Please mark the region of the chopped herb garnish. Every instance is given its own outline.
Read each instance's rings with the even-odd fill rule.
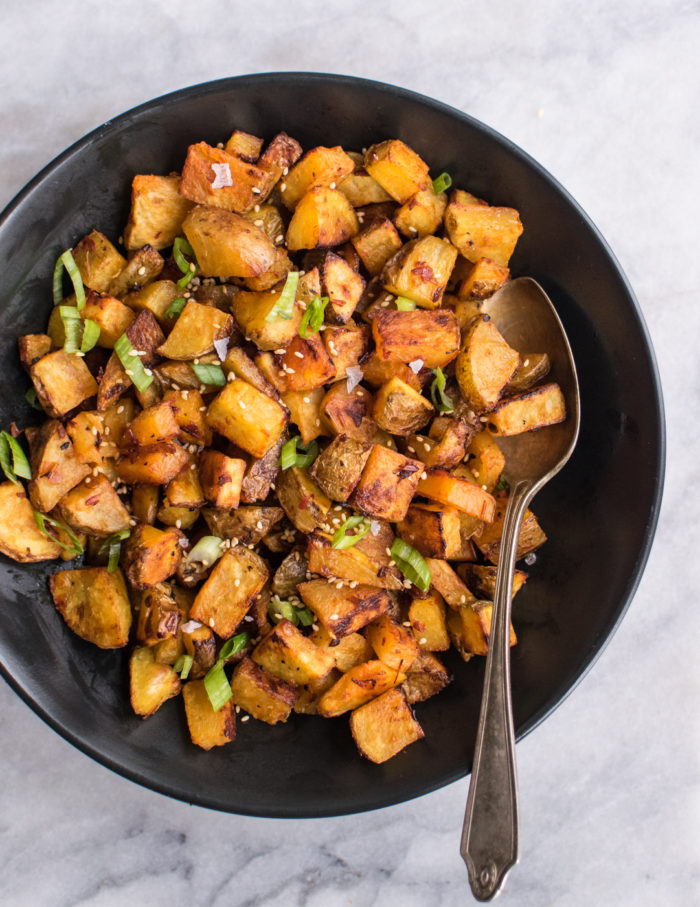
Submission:
[[[99,555],[108,555],[108,572],[112,573],[118,568],[121,551],[121,543],[130,536],[131,530],[125,529],[111,535],[103,542],[98,551]]]
[[[80,541],[72,530],[65,524],[35,510],[34,513],[34,519],[38,528],[45,536],[53,541],[65,550],[71,553],[74,558],[83,554],[84,548]],[[65,533],[70,540],[70,544],[63,542],[53,533],[48,530],[47,525]]]
[[[307,446],[300,445],[300,451],[297,450],[297,446],[301,440],[299,436],[294,436],[287,441],[282,448],[280,456],[280,465],[283,470],[293,467],[305,468],[311,465],[318,454],[318,443],[313,439]]]
[[[226,376],[220,365],[214,364],[194,364],[190,363],[192,369],[200,383],[207,385],[226,386]]]
[[[392,558],[400,570],[407,579],[423,591],[428,591],[431,583],[431,573],[425,561],[418,551],[397,537],[390,549]]]
[[[83,324],[83,328],[82,339],[80,345],[80,351],[86,353],[93,349],[99,340],[101,331],[99,324],[91,319],[84,319]]]
[[[204,677],[204,686],[214,711],[218,711],[228,702],[232,695],[231,687],[225,673],[224,666],[227,659],[240,652],[248,644],[250,636],[246,631],[229,639],[221,648],[217,661]]]
[[[223,646],[219,653],[219,660],[224,661],[242,651],[249,642],[250,636],[249,632],[242,632],[229,639]]]
[[[173,257],[183,276],[177,282],[178,289],[184,289],[192,278],[196,276],[199,270],[196,260],[191,262],[184,256],[187,255],[194,259],[194,252],[188,241],[181,237],[177,237],[174,241],[173,246]]]
[[[302,318],[299,329],[299,335],[305,339],[308,335],[317,333],[323,323],[325,309],[329,302],[329,296],[315,296],[308,305]]]
[[[358,514],[349,517],[335,533],[332,540],[332,547],[336,549],[345,549],[353,546],[359,542],[370,530],[370,519]],[[353,529],[359,529],[354,535],[347,535],[347,532]]]
[[[63,273],[64,269],[67,271],[72,282],[75,294],[77,309],[80,310],[85,306],[85,291],[81,275],[70,250],[67,250],[60,255],[56,262],[53,275],[53,297],[54,305],[59,304],[63,298]]]
[[[278,623],[285,618],[297,627],[300,623],[304,626],[311,626],[315,620],[315,616],[308,607],[295,605],[290,601],[273,598],[268,606],[268,614],[274,623]]]
[[[30,480],[32,477],[30,466],[27,458],[22,448],[17,440],[9,432],[3,431],[0,434],[0,466],[6,477],[15,484],[19,485],[18,476],[25,479]]]
[[[433,370],[435,377],[431,385],[431,397],[434,405],[438,411],[442,413],[454,411],[454,405],[451,398],[445,394],[446,379],[442,369],[439,367]]]
[[[451,187],[452,183],[452,177],[447,173],[443,171],[433,182],[433,190],[436,195],[438,195]]]
[[[396,309],[400,311],[411,311],[416,309],[416,304],[414,301],[402,296],[398,296],[396,300]]]
[[[178,658],[173,667],[174,671],[179,674],[182,680],[187,679],[194,662],[193,656],[187,654],[183,654]]]
[[[64,351],[67,353],[74,353],[78,352],[80,345],[81,324],[82,320],[76,307],[61,305],[59,311],[65,334]]]
[[[185,306],[187,301],[184,297],[179,297],[174,299],[168,308],[165,313],[165,317],[170,318],[174,318],[180,314]]]
[[[498,492],[510,489],[510,485],[503,475],[501,475],[494,489],[497,493]]]
[[[204,536],[199,540],[188,554],[185,562],[189,565],[196,562],[200,563],[205,566],[209,566],[215,562],[223,553],[222,544],[222,538],[214,536]]]
[[[283,288],[273,307],[266,317],[266,321],[271,322],[279,320],[291,320],[293,313],[294,306],[299,279],[299,271],[289,271]]]
[[[153,376],[146,374],[145,370],[140,358],[134,349],[126,333],[119,337],[114,346],[114,350],[121,362],[128,376],[139,392],[147,389],[153,381]]]

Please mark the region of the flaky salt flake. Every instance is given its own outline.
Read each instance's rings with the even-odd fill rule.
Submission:
[[[212,167],[215,177],[211,185],[213,189],[233,186],[233,182],[230,169],[230,165],[227,163],[212,163]]]
[[[203,624],[195,620],[190,620],[181,626],[181,631],[187,633],[191,633],[203,625]]]
[[[418,374],[424,365],[424,360],[418,358],[408,363],[409,367],[414,374]]]
[[[347,392],[350,393],[359,385],[363,378],[363,370],[358,366],[350,366],[346,369],[347,381]]]
[[[381,525],[379,521],[375,520],[371,520],[370,525],[370,531],[373,536],[377,536],[381,529]]]
[[[218,357],[220,361],[224,361],[226,357],[230,338],[226,336],[225,338],[214,340],[214,347]]]
[[[537,558],[536,554],[534,552],[530,552],[524,559],[525,563],[529,566],[531,566],[536,562]]]

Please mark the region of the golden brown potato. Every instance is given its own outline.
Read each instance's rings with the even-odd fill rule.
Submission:
[[[122,270],[110,283],[108,290],[110,296],[120,298],[130,291],[138,290],[157,278],[163,270],[165,263],[164,259],[153,246],[146,244],[131,256]]]
[[[288,228],[286,238],[287,248],[291,251],[337,246],[346,242],[359,232],[359,224],[354,210],[343,193],[336,189],[322,187],[309,190],[298,202]]]
[[[515,373],[520,363],[520,355],[509,346],[492,321],[484,316],[474,322],[467,335],[463,348],[456,360],[456,375],[462,394],[467,402],[476,410],[483,412],[492,410],[496,405],[503,391]]]
[[[371,146],[364,155],[364,169],[378,182],[393,199],[402,204],[417,192],[427,186],[430,182],[428,166],[417,153],[400,140],[396,139],[382,142]]]
[[[278,499],[288,518],[300,532],[308,534],[323,523],[332,503],[315,483],[310,476],[307,470],[297,467],[291,467],[285,470],[281,470],[277,478],[276,487]]]
[[[343,434],[347,437],[360,441],[369,441],[374,437],[377,427],[372,417],[373,399],[369,391],[360,385],[355,387],[348,393],[346,381],[338,381],[330,387],[324,396],[320,406],[321,422],[327,429],[327,433],[335,435]]]
[[[181,625],[181,636],[185,652],[194,659],[190,670],[189,677],[194,680],[204,677],[216,662],[217,647],[215,634],[209,627],[196,621],[190,620]],[[191,610],[192,601],[189,606]]]
[[[507,495],[498,495],[496,499],[497,505],[496,514],[492,523],[484,528],[480,535],[474,540],[485,559],[493,564],[498,563],[503,525],[503,520],[507,503]],[[535,516],[530,510],[526,510],[521,527],[516,555],[517,560],[524,557],[541,546],[547,539]]]
[[[92,291],[88,291],[85,304],[80,314],[83,319],[88,319],[96,323],[100,328],[98,345],[109,349],[113,348],[116,341],[127,329],[135,317],[134,313],[131,308],[112,296]]]
[[[408,704],[424,701],[438,693],[450,683],[451,678],[444,666],[436,656],[426,651],[421,651],[407,674],[406,681],[401,685]]]
[[[415,638],[422,651],[447,651],[450,646],[450,638],[447,630],[445,601],[442,596],[436,589],[432,588],[428,593],[414,594],[408,612],[408,618]]]
[[[222,148],[212,147],[203,141],[189,146],[182,172],[180,194],[197,204],[220,208],[241,214],[248,212],[266,196],[272,187],[271,175],[250,163]]]
[[[320,387],[309,391],[286,391],[281,398],[283,403],[288,409],[290,413],[290,422],[297,426],[304,446],[324,433],[324,428],[321,422],[321,404],[325,395],[325,388]]]
[[[366,269],[373,277],[381,273],[385,265],[402,247],[402,241],[394,224],[387,218],[380,219],[373,218],[351,239],[352,243]]]
[[[234,130],[224,147],[227,152],[234,155],[244,161],[250,163],[255,163],[258,159],[264,143],[263,139],[240,130]]]
[[[18,348],[20,360],[25,370],[29,371],[32,365],[50,352],[52,344],[51,337],[47,334],[28,334],[18,338]]]
[[[379,389],[375,398],[373,414],[376,422],[379,427],[392,434],[405,436],[417,431],[429,422],[431,417],[434,413],[434,408],[428,400],[398,377],[394,377]]]
[[[323,493],[334,501],[346,502],[359,481],[363,469],[372,448],[372,443],[351,438],[341,433],[321,452],[314,462],[309,473]]]
[[[49,416],[60,418],[97,393],[98,387],[96,382],[82,358],[59,349],[44,356],[31,366],[30,375],[40,403]]]
[[[329,674],[335,663],[333,656],[326,650],[317,646],[300,632],[289,620],[283,619],[275,627],[253,650],[252,660],[269,673],[282,680],[297,684],[305,684],[321,680]]]
[[[139,485],[133,489],[132,496],[132,509],[133,515],[137,522],[149,525],[153,525],[156,519],[159,500],[159,490],[157,486]]]
[[[353,588],[343,585],[340,589],[324,580],[309,580],[298,585],[298,592],[304,602],[315,614],[319,623],[333,639],[338,639],[357,631],[388,610],[392,601],[386,592],[372,587],[360,584]]]
[[[103,474],[85,480],[63,496],[59,504],[59,511],[63,520],[74,530],[96,536],[106,536],[130,529],[130,515],[111,483]]]
[[[362,364],[363,380],[374,388],[380,387],[395,377],[399,378],[415,390],[420,392],[422,386],[419,377],[407,364],[397,361],[380,359],[375,349],[365,359]]]
[[[180,360],[191,360],[205,355],[213,351],[215,341],[228,338],[234,327],[233,317],[212,307],[189,300],[185,306],[166,340],[158,349],[158,353],[165,358]]]
[[[497,568],[496,566],[469,564],[462,564],[458,569],[460,574],[476,597],[481,599],[490,600],[494,599]],[[516,568],[514,571],[512,591],[514,597],[527,580],[527,574],[523,571]]]
[[[280,395],[277,389],[267,380],[253,360],[239,347],[230,347],[221,368],[226,374],[233,373],[236,377],[246,381],[258,390],[280,403]]]
[[[34,562],[59,558],[62,550],[59,545],[40,531],[34,519],[32,507],[21,485],[10,482],[2,482],[0,486],[0,552],[18,562]]]
[[[444,192],[436,195],[431,184],[418,191],[396,210],[394,222],[401,233],[412,239],[416,237],[420,238],[435,233],[442,224],[442,220],[447,204],[447,197]]]
[[[197,205],[189,212],[181,227],[194,252],[202,277],[218,277],[223,280],[234,277],[251,278],[259,277],[271,270],[278,260],[278,250],[261,229],[250,223],[246,218],[227,210]]]
[[[157,280],[140,289],[128,293],[124,298],[124,304],[136,311],[148,310],[156,317],[160,325],[166,328],[173,324],[173,316],[166,315],[174,300],[182,296],[182,292],[172,280]]]
[[[236,509],[239,505],[240,499],[241,485],[247,464],[244,460],[230,457],[214,450],[204,450],[200,457],[199,472],[202,489],[206,499],[217,507],[225,509]]]
[[[365,637],[374,650],[378,658],[391,669],[396,671],[407,672],[418,654],[418,646],[411,630],[406,628],[388,615],[383,614],[365,628]]]
[[[181,687],[180,678],[170,665],[156,662],[154,648],[144,647],[134,649],[130,661],[130,696],[132,708],[137,715],[145,718],[155,713],[165,701],[179,694]]]
[[[143,591],[140,598],[136,631],[136,640],[143,645],[155,645],[164,639],[178,636],[182,618],[182,614],[170,592],[169,588],[165,583]]]
[[[535,354],[524,354],[521,358],[521,363],[505,389],[504,393],[508,396],[518,394],[532,387],[549,373],[551,365],[548,353]]]
[[[295,209],[302,197],[314,188],[327,187],[339,183],[354,170],[354,161],[343,150],[340,146],[328,147],[319,146],[306,152],[290,171],[281,187],[281,193],[284,204],[291,210]]]
[[[472,474],[477,482],[487,491],[492,492],[499,480],[505,466],[505,458],[501,450],[488,432],[482,431],[473,437],[467,449],[467,463]]]
[[[204,506],[205,500],[201,485],[196,461],[192,455],[190,461],[166,486],[164,494],[164,504],[174,508],[198,509]]]
[[[431,574],[431,585],[444,599],[449,606],[455,608],[475,601],[475,597],[447,561],[441,559],[425,558]]]
[[[562,422],[566,419],[566,404],[561,390],[558,384],[550,383],[528,391],[520,395],[502,400],[489,415],[488,429],[493,435],[510,436],[540,429],[544,427]]]
[[[420,461],[408,458],[388,448],[378,445],[374,445],[366,462],[359,482],[350,499],[352,506],[371,517],[396,522],[403,520],[418,486],[423,467]]]
[[[336,579],[359,583],[377,588],[398,590],[403,588],[402,579],[396,568],[389,568],[387,564],[369,555],[357,546],[344,549],[332,548],[331,537],[315,532],[308,538],[308,568],[311,572]]]
[[[177,390],[168,391],[164,396],[162,402],[171,407],[179,429],[179,440],[183,443],[193,443],[203,447],[212,443],[212,433],[205,419],[205,406],[203,398],[199,390],[195,389]]]
[[[287,417],[280,404],[242,380],[236,378],[227,384],[209,405],[206,415],[207,424],[215,431],[223,435],[256,458],[262,457],[278,440],[284,430]]]
[[[454,645],[467,662],[472,655],[486,655],[488,651],[493,606],[491,602],[485,601],[477,601],[470,604],[464,605],[455,610],[450,610],[447,616],[448,629]],[[510,632],[510,646],[514,646],[518,642],[511,623]]]
[[[216,746],[222,746],[234,740],[236,733],[235,706],[232,699],[225,703],[218,711],[214,710],[205,688],[203,680],[193,680],[184,685],[182,691],[189,731],[193,743],[206,751]]]
[[[408,311],[379,311],[372,324],[372,331],[376,346],[377,354],[380,359],[408,363],[421,359],[425,368],[443,367],[456,357],[460,347],[460,332],[454,313],[449,310],[441,310],[430,312],[420,310]]]
[[[360,706],[406,680],[406,674],[389,667],[380,660],[373,660],[349,669],[331,688],[324,693],[318,704],[318,714],[327,717],[335,717]]]
[[[483,204],[463,204],[459,198],[459,192],[455,192],[452,197],[444,215],[445,228],[452,244],[470,261],[475,262],[482,258],[489,258],[498,265],[506,267],[523,229],[518,212],[514,209],[503,207],[493,207]]]
[[[49,580],[49,586],[55,607],[71,630],[83,639],[103,649],[121,648],[127,644],[132,620],[131,608],[123,576],[119,568],[111,573],[104,567],[94,567],[68,570],[53,574]]]
[[[70,438],[62,424],[56,420],[49,420],[37,429],[27,429],[26,433],[30,451],[30,467],[33,478],[28,484],[28,494],[33,506],[46,514],[53,509],[64,495],[90,474],[90,466],[78,459]]]
[[[80,272],[83,283],[86,287],[101,293],[107,292],[111,282],[122,270],[126,264],[126,260],[106,237],[97,230],[93,230],[81,240],[72,250],[74,260]]]
[[[254,460],[248,467],[242,483],[241,494],[241,502],[247,504],[264,501],[267,497],[280,472],[279,460],[282,447],[288,439],[288,432],[285,430],[277,441],[262,458]]]
[[[209,529],[212,534],[225,539],[237,540],[240,544],[249,546],[258,544],[261,540],[284,516],[284,512],[281,507],[267,506],[241,505],[234,511],[220,509],[208,508],[203,511],[203,515]]]
[[[382,272],[381,278],[384,288],[390,293],[410,299],[422,308],[433,309],[439,307],[458,255],[457,250],[447,241],[431,235],[427,235],[421,239],[408,242],[387,262]]]
[[[193,206],[192,202],[180,195],[180,176],[136,175],[132,182],[131,212],[124,233],[125,247],[129,250],[137,250],[147,244],[158,250],[171,246],[174,240],[182,231],[182,222]]]
[[[97,391],[96,409],[101,413],[114,403],[131,387],[132,383],[116,353],[112,353],[107,363]]]
[[[252,603],[267,581],[269,572],[265,561],[252,550],[240,545],[228,550],[213,568],[207,580],[198,592],[190,612],[190,618],[210,626],[221,638],[226,639],[233,635]]]
[[[460,300],[467,300],[474,299],[481,300],[486,299],[498,290],[509,278],[510,273],[508,268],[495,262],[488,258],[480,258],[470,266],[465,276],[460,282],[457,289],[457,295]]]
[[[353,268],[343,256],[330,250],[317,253],[311,253],[305,258],[304,265],[307,271],[314,265],[318,268],[321,280],[321,296],[327,296],[329,300],[325,315],[328,321],[343,324],[349,321],[362,296],[365,286],[364,278]]]
[[[369,341],[369,328],[365,325],[358,326],[353,322],[336,327],[327,326],[323,334],[323,340],[329,355],[332,365],[335,370],[335,379],[339,380],[347,377],[349,367],[355,367],[366,353]]]
[[[273,350],[284,347],[297,335],[305,306],[321,288],[318,273],[315,269],[299,278],[294,305],[291,311],[291,317],[287,319],[274,317],[273,311],[279,300],[281,288],[265,292],[251,292],[243,291],[237,294],[232,303],[232,310],[235,318],[242,331],[262,350]]]
[[[423,504],[413,504],[409,507],[404,519],[396,525],[399,537],[416,549],[425,557],[442,558],[452,558],[461,550],[460,526],[458,513],[455,509],[441,505]]]
[[[131,421],[125,432],[124,441],[127,445],[147,446],[165,441],[171,441],[177,438],[180,430],[172,407],[168,401],[163,401],[153,406],[146,408]]]
[[[163,530],[150,526],[141,525],[134,528],[130,537],[122,546],[122,562],[127,579],[134,589],[141,590],[154,586],[166,580],[175,573],[180,562],[182,549],[179,541],[185,537],[180,531],[174,528]]]
[[[128,448],[124,450],[118,460],[116,468],[118,477],[127,484],[152,484],[156,485],[167,484],[187,465],[189,458],[187,451],[177,443],[171,442],[162,442],[152,445]]]
[[[241,709],[267,724],[273,724],[286,721],[299,695],[299,690],[297,686],[274,677],[255,664],[250,658],[245,658],[236,666],[231,680],[232,702]]]
[[[358,153],[348,152],[348,156],[354,161],[355,169],[339,183],[338,187],[346,196],[354,208],[391,201],[391,196],[365,171],[363,155]]]
[[[425,736],[420,724],[416,721],[403,693],[397,689],[391,689],[354,711],[350,717],[351,732],[361,754],[374,763],[382,763],[393,757],[407,746]]]
[[[494,497],[479,486],[439,468],[432,468],[426,473],[426,477],[419,482],[417,493],[437,502],[457,509],[484,522],[490,522],[495,518],[496,504]]]

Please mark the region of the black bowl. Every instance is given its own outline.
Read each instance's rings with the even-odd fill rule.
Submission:
[[[661,499],[664,464],[664,422],[658,374],[643,320],[628,283],[602,238],[577,204],[542,167],[497,133],[458,111],[414,93],[378,83],[337,76],[285,73],[232,78],[186,89],[142,105],[90,133],[43,170],[6,209],[0,221],[3,278],[2,391],[0,424],[25,423],[33,417],[23,397],[29,383],[18,365],[16,337],[44,328],[51,305],[50,273],[57,254],[94,227],[116,240],[127,220],[130,181],[135,173],[166,173],[181,166],[189,143],[203,139],[216,144],[236,127],[267,138],[284,129],[307,148],[320,143],[358,149],[385,138],[401,137],[429,162],[433,173],[450,172],[456,185],[519,211],[526,228],[512,261],[512,274],[534,276],[552,297],[571,340],[581,382],[582,428],[577,450],[567,467],[536,499],[534,507],[549,538],[514,606],[519,642],[512,655],[514,715],[518,738],[527,733],[561,702],[588,669],[623,616],[641,576],[653,537]],[[128,701],[125,653],[105,653],[73,636],[53,608],[45,585],[52,566],[22,566],[1,559],[0,657],[4,676],[38,715],[81,750],[128,778],[163,793],[212,808],[261,816],[294,817],[346,814],[396,803],[434,790],[465,775],[471,764],[483,673],[483,659],[450,662],[456,680],[442,694],[416,707],[426,738],[380,767],[360,758],[352,741],[346,717],[332,721],[295,716],[282,727],[240,722],[236,743],[205,754],[190,744],[180,701],[171,701],[145,722],[133,716]]]

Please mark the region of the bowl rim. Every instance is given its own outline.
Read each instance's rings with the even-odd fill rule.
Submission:
[[[308,85],[347,85],[383,92],[393,99],[408,100],[467,123],[499,144],[553,187],[579,216],[610,262],[627,296],[646,354],[655,395],[649,402],[658,428],[653,454],[657,463],[643,543],[620,601],[601,630],[597,646],[575,664],[538,710],[517,729],[516,740],[520,741],[565,701],[584,679],[610,642],[625,615],[640,584],[656,533],[663,496],[666,461],[666,432],[664,402],[658,365],[648,329],[635,294],[623,269],[604,237],[589,216],[563,185],[539,162],[511,140],[489,125],[457,108],[413,90],[382,81],[347,75],[309,71],[280,70],[226,77],[197,83],[155,97],[130,108],[86,133],[51,160],[19,190],[0,213],[0,231],[10,221],[14,213],[48,177],[74,155],[127,121],[143,113],[187,99],[191,100],[234,87],[273,84],[282,79]],[[78,750],[117,774],[150,790],[186,803],[229,813],[265,818],[322,818],[353,814],[383,808],[416,799],[464,778],[470,773],[465,767],[426,784],[421,791],[409,796],[390,794],[380,802],[363,800],[361,792],[351,808],[319,808],[312,811],[287,808],[279,810],[232,808],[205,796],[188,796],[169,783],[147,778],[138,771],[121,763],[65,726],[32,697],[0,661],[0,675],[39,718]]]

